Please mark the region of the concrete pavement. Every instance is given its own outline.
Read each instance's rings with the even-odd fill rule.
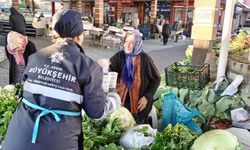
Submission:
[[[179,41],[178,43],[174,43],[173,40],[169,40],[169,42],[167,45],[163,45],[160,40],[161,39],[153,39],[149,40],[144,40],[143,43],[143,47],[144,51],[148,53],[153,59],[157,67],[160,72],[164,72],[164,68],[169,65],[177,61],[178,61],[182,60],[185,56],[185,49],[186,49],[188,45],[192,44],[192,40],[191,39],[187,39],[183,41]],[[101,58],[109,58],[113,55],[119,50],[117,49],[109,49],[102,47],[94,46],[90,46],[92,42],[89,38],[85,38],[85,40],[82,46],[86,54],[94,60],[97,60]],[[38,50],[52,44],[51,39],[50,37],[29,37],[29,38],[36,46]],[[5,62],[0,62],[0,86],[5,86],[8,82],[8,61],[3,61]]]

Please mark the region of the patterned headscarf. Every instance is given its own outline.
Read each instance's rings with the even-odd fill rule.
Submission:
[[[24,59],[23,54],[25,51],[26,46],[28,42],[28,40],[27,36],[25,36],[14,31],[12,31],[8,33],[7,38],[7,51],[14,56],[15,59],[17,64],[20,64],[25,65],[25,63]]]
[[[133,30],[135,31],[129,32],[127,33],[124,40],[125,41],[128,34],[132,34],[134,37],[134,41],[133,50],[131,54],[127,54],[123,46],[123,53],[126,57],[126,62],[123,69],[123,77],[124,83],[129,87],[127,88],[131,89],[133,83],[134,77],[134,68],[133,57],[142,53],[143,52],[142,45],[142,39],[139,31],[137,30]]]

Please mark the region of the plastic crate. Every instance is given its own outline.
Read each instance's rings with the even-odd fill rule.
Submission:
[[[204,88],[208,83],[210,80],[210,69],[209,64],[205,64],[200,66],[198,65],[194,66],[188,65],[182,65],[179,63],[175,63],[165,68],[166,85],[181,88],[186,88],[194,90],[200,90]]]

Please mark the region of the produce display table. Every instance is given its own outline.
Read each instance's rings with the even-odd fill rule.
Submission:
[[[32,22],[28,22],[27,20],[26,25],[26,34],[29,36],[36,36],[43,35],[45,34],[44,29],[45,28],[37,28],[37,29],[32,26]],[[3,21],[0,21],[0,25],[4,26],[3,27],[3,32],[6,33],[10,32],[11,31],[11,27],[9,21],[5,20],[1,20]]]

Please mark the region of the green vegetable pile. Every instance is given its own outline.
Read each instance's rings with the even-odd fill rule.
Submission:
[[[186,49],[185,53],[185,57],[180,63],[183,65],[190,65],[192,60],[192,56],[193,48],[194,47],[190,46]]]
[[[122,133],[126,131],[129,128],[135,125],[135,121],[133,117],[127,109],[122,107],[120,109],[113,113],[105,119],[100,121],[95,121],[89,118],[85,115],[83,119],[83,123],[84,143],[84,150],[95,150],[104,149],[110,147],[115,147],[115,145],[118,145],[120,137],[121,137]],[[121,149],[121,147],[117,146],[116,147],[117,149]]]
[[[195,99],[190,99],[188,103],[187,104],[191,107],[195,107],[199,109],[202,113],[205,118],[212,117],[210,116],[215,116],[221,119],[226,119],[230,120],[230,111],[237,108],[244,107],[245,105],[244,101],[241,98],[239,94],[236,94],[232,96],[220,96],[213,90],[215,89],[210,89],[207,87],[202,90],[202,95],[199,97]]]
[[[9,90],[4,89],[0,87],[0,141],[4,139],[7,131],[7,128],[11,119],[12,115],[14,112],[19,102],[18,100],[18,96],[14,95],[16,94],[16,90],[13,86],[13,88]]]
[[[100,146],[98,150],[125,150],[125,149],[113,143],[103,146]]]
[[[248,40],[248,39],[250,35],[248,32],[244,31],[240,31],[240,33],[235,37],[231,39],[229,46],[229,58],[233,59],[233,60],[245,63],[249,63],[249,62],[246,57],[243,57],[244,55],[249,53],[250,45],[246,42],[244,41]],[[221,47],[221,43],[217,43],[219,44],[215,44],[212,49],[214,53],[218,55],[220,51]]]
[[[165,70],[166,74],[166,81],[168,86],[174,86],[180,88],[196,89],[200,89],[206,86],[210,79],[209,76],[209,67],[206,63],[202,66],[182,65],[184,64],[178,63],[174,63],[166,68]]]
[[[162,132],[158,132],[156,136],[156,138],[154,142],[150,147],[150,149],[155,150],[185,150],[189,149],[193,142],[197,136],[196,134],[195,134],[184,125],[180,124],[177,124],[173,127],[170,123]]]
[[[200,111],[201,111],[204,118],[200,118],[200,121],[206,119],[210,117],[215,116],[221,119],[226,119],[230,120],[230,111],[237,108],[244,107],[245,105],[244,101],[242,100],[240,95],[236,94],[232,96],[223,96],[223,97],[219,95],[218,90],[216,93],[214,89],[210,89],[207,85],[203,90],[196,90],[182,89],[184,88],[179,89],[175,87],[165,86],[160,86],[156,92],[154,96],[154,105],[158,111],[158,113],[157,111],[158,118],[162,118],[162,114],[163,100],[164,95],[171,92],[178,96],[181,102],[191,108],[196,108]],[[221,89],[219,89],[219,91],[224,91]]]

